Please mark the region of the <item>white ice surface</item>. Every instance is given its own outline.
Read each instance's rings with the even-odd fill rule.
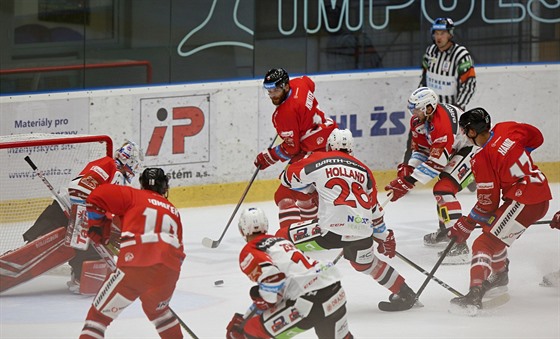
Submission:
[[[425,307],[389,314],[378,310],[377,303],[388,298],[390,292],[376,283],[371,277],[355,272],[346,261],[342,260],[337,264],[344,274],[343,285],[347,293],[347,304],[350,329],[356,338],[509,338],[560,338],[560,288],[547,288],[539,286],[543,275],[560,268],[560,231],[551,229],[546,225],[531,226],[510,249],[509,293],[512,299],[503,306],[476,317],[461,316],[448,313],[449,300],[455,296],[433,280],[429,283],[420,298]],[[218,239],[236,205],[181,209],[187,257],[171,305],[173,309],[200,338],[224,338],[226,327],[234,312],[244,313],[250,304],[248,293],[251,284],[238,268],[238,254],[244,242],[237,231],[237,217],[232,223],[219,248],[207,249],[200,244],[203,237]],[[67,276],[46,274],[0,294],[0,338],[78,338],[92,298],[70,294],[66,288]],[[429,190],[415,190],[398,202],[389,204],[386,209],[386,224],[395,231],[398,251],[428,271],[432,269],[441,248],[426,248],[422,243],[423,235],[436,229],[437,223],[434,200]],[[106,338],[157,338],[156,331],[143,314],[138,300],[120,315],[107,330]],[[441,266],[436,273],[437,277],[457,290],[467,293],[469,265]],[[386,260],[404,276],[408,284],[416,291],[425,280],[425,276],[397,257]],[[242,204],[242,207],[256,206],[264,209],[269,216],[272,232],[277,228],[277,209],[273,202]],[[553,184],[554,199],[545,219],[549,219],[560,207],[560,184]],[[465,211],[472,207],[476,196],[472,193],[462,192],[459,197]],[[338,254],[337,250],[309,253],[321,259],[333,259]],[[315,333],[308,331],[297,338],[316,338]],[[470,245],[480,231],[475,230],[468,241]],[[214,287],[215,280],[224,280],[222,287]]]

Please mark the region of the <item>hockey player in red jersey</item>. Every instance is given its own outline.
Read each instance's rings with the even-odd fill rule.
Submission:
[[[319,109],[317,100],[314,95],[315,83],[307,76],[296,78],[290,80],[287,72],[281,68],[268,70],[262,83],[276,109],[272,116],[272,121],[278,135],[283,142],[276,146],[267,149],[258,154],[254,162],[255,166],[263,170],[279,161],[283,162],[288,161],[290,165],[296,162],[309,152],[325,149],[326,141],[332,130],[337,127],[336,122],[326,116],[324,112]],[[280,236],[286,236],[285,232],[291,223],[316,218],[317,212],[316,197],[298,193],[290,190],[280,185],[275,194],[274,198],[279,210]]]
[[[183,338],[179,322],[168,306],[179,277],[182,263],[185,257],[182,241],[182,226],[179,212],[167,199],[169,179],[161,168],[146,168],[139,179],[142,189],[140,190],[131,187],[108,184],[100,185],[87,197],[88,222],[89,226],[88,235],[94,242],[104,244],[108,242],[111,229],[111,221],[106,216],[107,212],[120,216],[122,221],[120,251],[118,258],[116,271],[109,276],[94,299],[79,339],[95,339],[104,338],[105,330],[122,311],[138,298],[141,300],[143,309],[148,318],[154,325],[160,337],[172,339]]]
[[[136,143],[128,140],[116,150],[113,158],[106,156],[88,163],[84,168],[68,185],[68,194],[61,194],[63,199],[69,200],[68,205],[72,206],[71,211],[63,211],[56,200],[45,209],[34,224],[23,236],[25,241],[32,241],[42,235],[62,226],[69,226],[69,221],[65,213],[70,213],[72,222],[76,220],[77,210],[85,210],[85,200],[96,187],[104,183],[111,183],[119,185],[125,185],[129,184],[138,171],[143,157],[142,151]],[[87,247],[86,239],[81,235],[79,225],[71,224],[69,232],[75,227],[79,229],[74,230],[74,239],[78,238],[77,243],[84,245],[75,251],[75,256],[68,262],[72,269],[71,279],[67,284],[70,290],[75,293],[80,293],[80,278],[82,274],[82,266],[85,261],[100,260],[99,256],[92,246]]]
[[[461,215],[461,205],[455,195],[474,181],[469,161],[473,154],[473,147],[462,133],[458,127],[458,115],[463,112],[456,106],[438,103],[438,98],[434,91],[427,87],[421,87],[413,92],[408,101],[408,108],[411,114],[410,127],[412,131],[412,154],[410,160],[406,163],[399,164],[397,170],[397,177],[386,186],[385,190],[392,191],[393,195],[391,201],[396,201],[415,187],[416,182],[426,184],[437,176],[438,180],[433,188],[433,194],[436,200],[439,223],[439,230],[424,236],[424,245],[433,246],[443,242],[448,242],[447,231],[458,219]],[[468,264],[468,248],[463,242],[454,245],[446,257],[443,264]]]
[[[308,194],[315,192],[318,196],[319,204],[318,219],[292,224],[289,228],[289,238],[302,251],[342,248],[345,258],[349,260],[353,268],[359,272],[369,275],[377,282],[391,291],[390,304],[381,301],[379,309],[393,311],[409,309],[414,305],[415,295],[402,276],[389,265],[374,255],[374,245],[377,244],[379,252],[391,258],[395,256],[396,246],[393,231],[386,228],[383,211],[377,200],[376,182],[370,169],[363,163],[352,155],[353,137],[351,131],[335,129],[328,138],[326,152],[314,152],[288,167],[281,179],[284,186],[293,190]]]
[[[286,239],[268,234],[268,219],[262,210],[255,208],[249,208],[242,211],[239,221],[239,230],[247,242],[241,251],[239,258],[240,268],[256,285],[251,288],[250,295],[253,300],[252,308],[257,308],[257,312],[247,314],[245,320],[242,314],[236,313],[228,325],[226,337],[230,339],[253,338],[271,338],[290,337],[313,328],[318,338],[325,339],[342,338],[347,339],[354,338],[350,332],[346,316],[346,297],[340,281],[341,276],[332,262],[322,262],[309,258]]]
[[[543,134],[535,127],[526,123],[510,122],[497,123],[491,130],[490,115],[482,108],[474,108],[460,116],[460,126],[475,145],[480,147],[470,162],[477,184],[477,202],[467,216],[462,216],[449,231],[449,236],[455,238],[458,243],[465,243],[477,224],[481,225],[482,233],[472,244],[472,259],[470,273],[470,289],[468,294],[451,300],[452,308],[457,307],[474,311],[481,308],[483,295],[488,291],[495,288],[506,289],[508,282],[508,255],[507,250],[525,231],[529,227],[545,215],[552,197],[547,178],[532,161],[531,152],[544,143]]]

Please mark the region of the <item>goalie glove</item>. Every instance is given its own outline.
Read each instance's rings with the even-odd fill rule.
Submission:
[[[448,237],[451,238],[455,237],[457,243],[463,243],[469,238],[470,234],[474,229],[476,227],[476,223],[473,219],[469,217],[461,216],[449,231],[448,233]]]
[[[373,239],[378,243],[378,252],[390,258],[394,257],[396,253],[396,242],[395,240],[393,231],[389,229],[386,235],[384,241],[383,239],[374,237]]]

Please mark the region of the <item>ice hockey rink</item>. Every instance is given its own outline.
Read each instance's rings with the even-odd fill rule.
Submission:
[[[560,289],[556,287],[540,287],[540,283],[544,274],[560,269],[560,231],[551,229],[548,225],[533,225],[510,248],[509,293],[512,299],[501,307],[485,311],[476,317],[448,313],[449,300],[456,295],[431,280],[419,298],[424,306],[401,312],[385,313],[376,308],[379,301],[386,300],[390,292],[376,283],[371,277],[355,272],[344,259],[337,264],[344,276],[342,282],[348,298],[347,308],[350,331],[358,338],[560,338]],[[238,254],[244,242],[237,229],[236,216],[220,246],[212,250],[201,246],[202,238],[218,239],[233,212],[235,204],[209,207],[181,209],[185,247],[187,255],[171,307],[199,338],[224,338],[226,326],[235,312],[244,313],[251,303],[248,292],[251,283],[238,267]],[[67,276],[56,273],[51,272],[0,294],[0,338],[78,338],[92,298],[71,294],[66,287]],[[423,235],[436,229],[437,223],[434,201],[430,190],[417,189],[396,203],[389,203],[385,213],[387,226],[394,230],[397,242],[397,251],[429,272],[437,261],[437,252],[444,248],[425,248],[422,243]],[[145,317],[138,301],[122,313],[106,332],[106,338],[158,338],[155,329]],[[469,265],[440,266],[435,276],[463,294],[468,291]],[[385,259],[404,276],[408,284],[417,291],[427,277],[399,258]],[[264,208],[269,218],[272,232],[277,229],[277,209],[273,202],[243,204],[241,208],[253,206]],[[545,219],[549,220],[556,211],[560,210],[560,184],[552,184],[554,198]],[[475,193],[461,192],[458,196],[464,211],[470,210],[475,200]],[[331,260],[338,254],[336,250],[308,254],[317,258]],[[308,331],[297,338],[317,338],[312,331]],[[469,240],[470,245],[480,231],[475,229]],[[224,284],[218,287],[214,286],[216,280],[223,280]],[[380,192],[379,197],[382,202],[386,198]]]

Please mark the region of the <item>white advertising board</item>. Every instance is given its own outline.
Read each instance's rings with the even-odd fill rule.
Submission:
[[[255,80],[193,84],[110,90],[0,97],[2,134],[29,132],[51,132],[47,125],[16,129],[15,120],[8,115],[16,112],[20,118],[38,122],[65,118],[69,120],[64,130],[73,130],[88,134],[108,134],[117,146],[125,139],[138,141],[145,152],[145,165],[162,167],[171,175],[175,186],[185,186],[242,182],[248,180],[255,171],[253,161],[257,153],[269,146],[275,135],[271,120],[274,107],[263,90],[260,78]],[[316,83],[316,96],[322,109],[343,127],[352,130],[356,140],[355,154],[376,171],[393,170],[403,157],[410,116],[405,111],[407,98],[419,83],[419,70],[401,70],[310,76]],[[467,108],[480,106],[487,109],[494,122],[513,120],[530,123],[540,128],[545,136],[545,144],[532,154],[537,162],[560,162],[559,138],[560,114],[560,64],[549,64],[477,68],[477,92]],[[259,174],[259,179],[272,179],[278,176],[284,164],[277,164]]]

